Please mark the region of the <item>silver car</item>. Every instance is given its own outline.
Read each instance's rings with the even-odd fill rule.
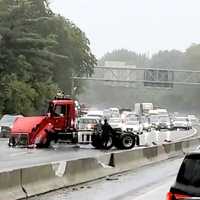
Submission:
[[[5,116],[4,114],[0,121],[0,136],[3,137],[8,137],[13,125],[13,124],[17,118],[22,117],[24,116],[20,115],[14,115],[6,114]]]
[[[173,120],[173,128],[178,129],[184,129],[188,130],[192,128],[192,124],[191,123],[187,117],[175,117]]]

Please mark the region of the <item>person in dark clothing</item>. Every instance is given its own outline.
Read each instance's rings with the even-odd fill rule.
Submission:
[[[101,118],[95,126],[95,129],[98,134],[101,134],[102,132],[102,125]]]
[[[104,124],[102,126],[102,139],[104,143],[105,148],[106,147],[108,143],[109,139],[109,134],[112,134],[113,133],[113,129],[112,128],[109,124],[107,120],[108,119],[104,119]]]

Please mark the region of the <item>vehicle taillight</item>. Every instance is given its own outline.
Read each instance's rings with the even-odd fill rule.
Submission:
[[[183,200],[188,198],[191,196],[180,194],[174,194],[170,192],[169,193],[168,191],[166,200]]]
[[[172,200],[173,195],[171,194],[173,193],[169,192],[167,194],[166,200]]]

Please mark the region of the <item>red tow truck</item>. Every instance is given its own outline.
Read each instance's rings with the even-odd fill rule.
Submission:
[[[74,144],[81,143],[80,139],[86,137],[82,137],[85,133],[79,131],[77,126],[78,122],[78,109],[76,105],[76,101],[72,99],[63,97],[61,98],[56,98],[50,101],[48,111],[45,116],[38,116],[18,118],[14,123],[11,132],[8,144],[9,146],[14,147],[16,146],[46,148],[50,146],[51,141],[55,141],[55,144],[59,140],[63,140],[70,143]],[[139,144],[139,136],[131,132],[124,132],[121,130],[114,130],[108,133],[108,140],[105,145],[102,135],[102,131],[98,131],[95,127],[92,133],[92,131],[88,140],[95,148],[108,149],[114,146],[119,149],[127,149],[134,148],[135,144]]]
[[[49,107],[46,116],[36,116],[30,117],[18,118],[13,125],[13,126],[9,140],[9,146],[25,146],[30,147],[28,146],[41,147],[49,147],[50,143],[52,140],[56,141],[60,139],[69,141],[73,143],[77,143],[78,136],[77,135],[77,129],[76,125],[78,116],[76,108],[75,101],[69,98],[56,98],[49,102]]]

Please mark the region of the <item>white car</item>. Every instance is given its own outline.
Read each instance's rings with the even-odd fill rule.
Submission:
[[[87,117],[82,117],[78,119],[78,127],[79,131],[92,131],[95,126],[99,121],[101,118],[97,117],[91,117],[85,116]]]
[[[122,124],[122,119],[120,118],[110,118],[109,121],[110,126],[113,128],[121,128],[122,130],[123,122]]]
[[[111,118],[111,111],[109,109],[105,109],[104,108],[103,113],[104,118],[109,119]]]
[[[142,117],[141,120],[143,126],[143,130],[150,131],[151,131],[151,127],[150,118],[148,117]]]
[[[118,108],[111,108],[109,109],[111,113],[111,117],[118,116],[120,116],[120,112]]]
[[[86,116],[86,117],[99,118],[103,119],[104,115],[103,111],[97,110],[91,110],[90,112],[89,110]]]
[[[188,118],[192,125],[196,125],[199,124],[199,119],[194,115],[188,115]]]
[[[159,116],[157,115],[151,115],[149,116],[151,127],[151,128],[158,129],[159,125]]]
[[[78,143],[83,144],[87,144],[91,143],[92,135],[94,129],[97,123],[99,122],[100,118],[96,117],[82,117],[78,119]]]
[[[138,121],[136,121],[128,120],[125,124],[123,128],[124,131],[131,132],[135,132],[139,134],[142,134],[143,132],[143,125]]]
[[[127,116],[127,115],[131,113],[130,111],[123,111],[121,115],[121,118],[124,122],[126,120]]]
[[[3,116],[0,121],[0,136],[3,137],[8,137],[11,130],[13,126],[13,124],[17,118],[22,117],[24,116],[20,115],[13,115],[7,114]]]
[[[191,123],[187,117],[175,117],[173,120],[173,128],[178,129],[178,128],[183,129],[187,129],[188,130],[192,128],[192,124]]]

